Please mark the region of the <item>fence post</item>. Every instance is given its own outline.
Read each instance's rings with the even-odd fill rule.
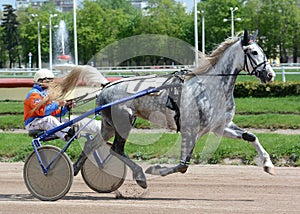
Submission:
[[[286,82],[285,71],[284,67],[282,67],[282,81],[285,83]]]

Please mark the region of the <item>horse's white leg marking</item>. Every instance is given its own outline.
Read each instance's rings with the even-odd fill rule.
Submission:
[[[223,135],[224,137],[236,139],[242,139],[251,142],[253,146],[254,146],[260,157],[263,163],[264,171],[265,171],[271,174],[275,174],[274,170],[274,166],[270,158],[269,154],[268,154],[260,143],[257,137],[253,134],[242,129],[233,123],[231,123],[227,125],[227,126],[224,130]]]
[[[263,162],[264,170],[269,173],[271,174],[275,174],[274,170],[274,166],[271,160],[269,155],[262,146],[259,142],[258,138],[255,135],[255,141],[251,142],[254,146],[258,153],[260,157]]]

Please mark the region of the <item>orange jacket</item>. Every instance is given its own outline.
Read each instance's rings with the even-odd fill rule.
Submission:
[[[25,126],[37,118],[41,118],[49,115],[56,116],[65,115],[68,111],[67,107],[63,106],[62,111],[60,110],[57,102],[54,102],[46,103],[39,108],[34,110],[33,112],[33,110],[46,95],[47,97],[47,95],[44,89],[40,86],[36,84],[35,83],[32,89],[31,89],[27,95],[25,100],[24,101],[24,124]]]

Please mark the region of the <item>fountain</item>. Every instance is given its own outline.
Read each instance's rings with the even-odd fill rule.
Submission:
[[[70,54],[69,35],[65,22],[66,21],[61,20],[57,31],[55,35],[55,43],[54,47],[55,59],[54,63],[53,68],[60,71],[59,76],[62,76],[68,73],[75,66],[72,62],[72,58]]]

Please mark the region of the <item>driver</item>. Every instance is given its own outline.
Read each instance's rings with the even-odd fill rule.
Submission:
[[[58,119],[58,117],[63,116],[68,112],[75,106],[75,102],[68,102],[65,100],[54,101],[50,101],[40,106],[38,106],[41,100],[43,100],[48,94],[47,88],[49,83],[51,83],[54,79],[54,74],[50,70],[46,69],[41,69],[37,71],[34,77],[34,83],[33,87],[29,92],[26,97],[24,101],[24,125],[27,131],[36,129],[47,130],[52,129],[60,125],[64,122],[69,121],[65,118],[63,118],[61,123]],[[88,122],[90,122],[88,126],[85,127],[84,131],[94,134],[100,133],[101,126],[101,122],[96,120],[90,121],[89,118],[85,118],[77,123],[79,127],[83,126]],[[55,133],[60,139],[67,141],[76,133],[70,126]]]

